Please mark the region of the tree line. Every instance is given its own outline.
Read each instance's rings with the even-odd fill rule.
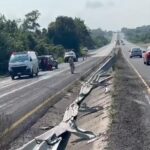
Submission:
[[[39,25],[38,20],[41,14],[38,10],[35,10],[31,12],[27,14],[26,14],[24,19],[12,20],[8,19],[3,15],[0,16],[0,73],[6,72],[7,70],[8,61],[10,56],[13,51],[24,51],[31,50],[36,51],[39,55],[52,54],[56,57],[61,60],[62,56],[63,58],[64,52],[68,49],[73,49],[79,57],[81,54],[81,50],[83,47],[87,47],[89,49],[93,49],[96,47],[102,46],[108,43],[107,39],[108,38],[103,36],[103,38],[98,36],[94,36],[94,39],[93,36],[95,31],[89,30],[85,24],[84,21],[79,18],[73,18],[65,16],[61,16],[57,17],[55,21],[50,23],[47,28],[42,28],[41,30],[40,23]],[[101,40],[101,45],[100,43]]]
[[[125,34],[126,38],[132,42],[137,43],[141,42],[144,43],[150,43],[150,25],[146,26],[144,26],[138,27],[134,29],[122,28],[122,32]]]

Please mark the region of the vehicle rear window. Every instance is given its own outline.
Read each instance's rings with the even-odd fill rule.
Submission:
[[[132,51],[134,52],[138,52],[142,50],[139,48],[133,48]]]

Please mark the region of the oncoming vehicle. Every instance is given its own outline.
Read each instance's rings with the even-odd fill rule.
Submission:
[[[53,70],[53,67],[57,69],[58,69],[58,61],[54,59],[55,58],[51,55],[41,55],[43,56],[38,56],[39,62],[39,68],[44,71],[49,70]]]
[[[138,57],[142,58],[142,50],[139,48],[132,48],[130,51],[130,58],[134,57]]]
[[[12,53],[12,54],[9,61],[9,65],[8,69],[11,77],[12,79],[12,81],[15,77],[16,76],[21,77],[21,75],[30,75],[28,76],[33,77],[35,73],[36,76],[38,76],[39,68],[38,64],[38,60],[35,52],[33,51],[27,51],[23,52],[16,52]]]
[[[68,62],[68,60],[71,56],[72,57],[75,63],[76,61],[77,63],[78,59],[74,51],[68,51],[70,52],[65,52],[64,58],[64,62]]]

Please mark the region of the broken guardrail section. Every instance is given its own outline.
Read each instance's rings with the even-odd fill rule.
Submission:
[[[92,142],[96,140],[97,139],[99,135],[98,136],[94,134],[94,133],[90,131],[86,131],[82,129],[78,128],[75,122],[76,119],[79,111],[80,105],[88,94],[95,88],[99,86],[104,82],[111,79],[113,77],[108,74],[108,70],[110,70],[114,64],[116,59],[115,51],[113,50],[111,53],[111,55],[107,61],[95,72],[93,74],[88,80],[88,81],[83,84],[80,90],[79,96],[76,99],[70,106],[66,108],[63,119],[59,124],[51,129],[48,130],[48,131],[32,140],[26,144],[22,147],[17,150],[58,150],[58,148],[63,138],[63,136],[62,135],[67,132],[73,133],[74,134],[80,137],[80,138],[88,140],[88,142]]]

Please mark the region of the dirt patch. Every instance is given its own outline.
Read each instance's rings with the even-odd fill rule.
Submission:
[[[108,139],[109,143],[107,148],[105,149],[110,150],[149,150],[150,148],[150,111],[149,96],[146,92],[145,93],[146,89],[141,81],[125,60],[122,55],[120,50],[118,55],[118,59],[115,67],[114,88],[115,89],[112,95],[113,101],[113,102],[111,110],[111,117],[112,121],[110,127],[110,129],[108,133],[109,137]]]

